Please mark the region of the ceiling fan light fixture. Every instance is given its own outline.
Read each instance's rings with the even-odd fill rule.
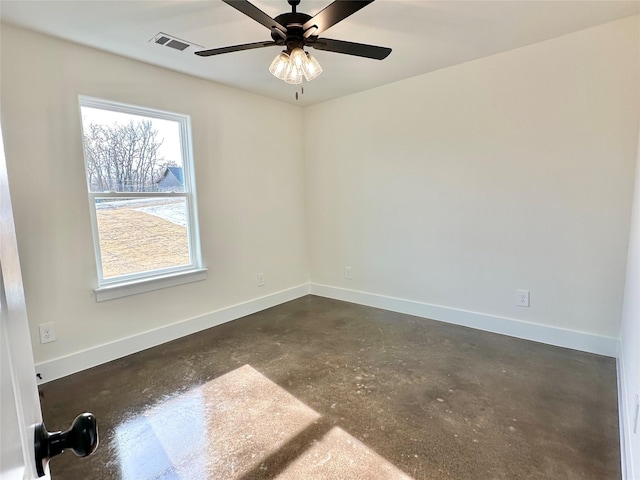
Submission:
[[[271,63],[269,70],[275,77],[285,81],[286,83],[295,84],[301,84],[303,77],[308,81],[314,79],[323,71],[318,61],[310,54],[304,51],[302,48],[296,47],[288,54],[284,51],[279,54]]]
[[[283,51],[279,55],[275,57],[269,68],[269,70],[275,77],[285,81],[288,72],[290,63],[289,61],[290,59],[287,53]]]
[[[316,58],[311,55],[308,51],[306,54],[306,60],[304,66],[303,72],[305,77],[308,82],[312,80],[321,74],[323,70]]]

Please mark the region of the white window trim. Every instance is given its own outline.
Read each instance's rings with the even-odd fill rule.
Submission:
[[[89,202],[98,281],[98,286],[94,291],[98,302],[203,280],[207,278],[207,269],[203,267],[202,262],[198,223],[195,176],[193,169],[193,152],[191,134],[191,120],[189,115],[174,113],[145,107],[141,107],[87,96],[79,95],[79,111],[82,120],[82,107],[95,108],[179,122],[181,140],[180,144],[183,161],[183,172],[187,192],[164,192],[160,193],[148,192],[91,192],[87,182],[87,189]],[[107,280],[103,276],[95,203],[95,198],[120,198],[163,197],[177,197],[184,198],[188,216],[187,233],[192,260],[189,265],[181,266],[122,276]],[[86,159],[84,159],[85,176],[86,178]],[[84,143],[84,129],[81,135]]]
[[[152,278],[148,278],[124,282],[115,283],[94,289],[96,297],[96,301],[100,302],[137,294],[149,292],[156,290],[186,284],[207,279],[207,269],[205,268],[191,270],[162,275],[157,275]]]

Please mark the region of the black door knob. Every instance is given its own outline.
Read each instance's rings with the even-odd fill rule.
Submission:
[[[38,424],[35,429],[35,456],[37,473],[40,477],[44,475],[46,466],[51,458],[61,453],[67,449],[71,449],[77,457],[84,457],[90,455],[95,451],[98,445],[98,437],[97,422],[95,416],[90,413],[83,413],[75,418],[70,428],[63,432],[55,432],[51,433],[47,431],[43,423]]]

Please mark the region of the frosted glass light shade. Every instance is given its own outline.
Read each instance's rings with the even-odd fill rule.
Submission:
[[[305,53],[301,48],[294,48],[290,54],[290,61],[299,69],[303,68],[307,60]]]
[[[269,67],[269,71],[276,77],[284,81],[288,72],[290,59],[289,55],[285,52],[281,52],[278,56],[277,55]]]
[[[317,60],[310,53],[306,53],[306,60],[304,66],[303,72],[305,77],[307,81],[311,81],[323,72],[322,68]]]
[[[284,80],[286,83],[295,84],[301,84],[302,82],[303,74],[302,69],[297,67],[292,61],[289,66],[289,69],[286,76]]]

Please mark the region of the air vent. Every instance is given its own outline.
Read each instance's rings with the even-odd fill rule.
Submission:
[[[155,39],[155,42],[162,45],[165,45],[170,39],[169,37],[162,35]]]
[[[185,51],[190,47],[194,47],[194,49],[199,50],[204,48],[203,46],[174,37],[165,33],[160,32],[153,37],[150,41],[160,45],[168,47],[181,51]]]
[[[176,40],[171,40],[165,45],[167,46],[182,51],[189,47],[189,44]]]

